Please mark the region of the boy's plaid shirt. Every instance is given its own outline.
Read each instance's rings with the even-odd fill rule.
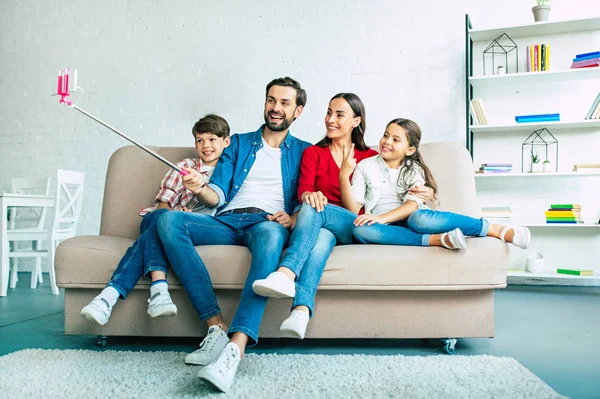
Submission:
[[[154,206],[148,207],[141,210],[139,215],[143,216],[155,210],[159,202],[167,202],[171,208],[175,210],[179,210],[183,207],[190,209],[194,209],[199,202],[193,193],[185,188],[182,182],[181,175],[175,169],[170,169],[162,180],[159,193],[156,195]],[[207,184],[210,178],[209,174],[200,158],[194,159],[188,158],[176,164],[180,169],[185,167],[198,170],[204,177]]]

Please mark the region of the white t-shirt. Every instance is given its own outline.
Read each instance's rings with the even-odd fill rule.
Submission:
[[[371,211],[372,214],[379,215],[388,212],[401,206],[402,204],[401,200],[398,195],[396,185],[398,180],[400,169],[395,169],[387,168],[387,174],[384,170],[382,177],[383,176],[381,183],[379,200]]]
[[[262,148],[256,152],[256,159],[238,192],[221,212],[238,208],[255,207],[262,209],[269,213],[273,214],[280,211],[285,210],[282,173],[281,168],[281,149],[269,146],[263,138],[262,141]]]
[[[198,202],[194,208],[193,207],[192,212],[196,213],[207,214],[214,216],[216,212],[216,208],[210,208],[200,202]],[[215,166],[213,166],[203,165],[204,170],[206,171],[208,175],[206,179],[205,179],[208,183],[215,169]]]

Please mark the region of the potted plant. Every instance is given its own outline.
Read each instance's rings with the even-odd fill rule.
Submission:
[[[553,169],[552,163],[550,160],[546,159],[542,164],[542,168],[543,172],[551,172],[555,171]]]
[[[537,22],[546,21],[549,19],[549,15],[551,8],[551,0],[534,0],[534,4],[537,4],[531,8],[534,16],[534,21]]]
[[[531,158],[530,171],[531,173],[540,171],[539,170],[539,163],[540,159],[537,153],[538,152],[536,152],[532,150],[531,153]]]

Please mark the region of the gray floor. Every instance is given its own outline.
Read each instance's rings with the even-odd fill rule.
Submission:
[[[492,339],[460,339],[457,346],[457,355],[478,355],[482,354],[513,357],[560,393],[572,398],[600,398],[600,287],[551,287],[512,286],[496,292],[496,337]],[[63,328],[63,295],[51,296],[47,281],[35,290],[29,289],[29,274],[21,273],[17,288],[9,290],[8,296],[0,299],[0,355],[28,348],[61,349],[80,349],[103,350],[95,346],[95,336],[65,336]],[[353,353],[384,355],[400,354],[407,355],[437,355],[441,353],[439,343],[433,340],[262,340],[259,346],[248,352],[263,353],[309,353],[330,354]],[[110,338],[106,349],[145,351],[192,351],[199,342],[195,339],[164,339]]]

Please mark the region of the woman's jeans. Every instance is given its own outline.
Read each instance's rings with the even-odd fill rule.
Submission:
[[[428,246],[430,234],[437,234],[447,232],[459,228],[465,236],[479,236],[483,237],[487,235],[489,225],[487,220],[474,218],[467,216],[449,212],[426,209],[419,209],[411,214],[407,220],[386,225],[377,223],[370,226],[365,225],[358,227],[354,227],[353,234],[359,242],[366,244],[397,245]]]
[[[158,209],[149,213],[144,216],[140,226],[140,236],[127,251],[121,260],[108,285],[112,287],[118,291],[122,299],[126,298],[128,294],[134,287],[142,275],[148,279],[151,271],[163,271],[166,275],[168,266],[167,259],[157,231],[157,222],[160,216],[170,210],[166,209]]]

